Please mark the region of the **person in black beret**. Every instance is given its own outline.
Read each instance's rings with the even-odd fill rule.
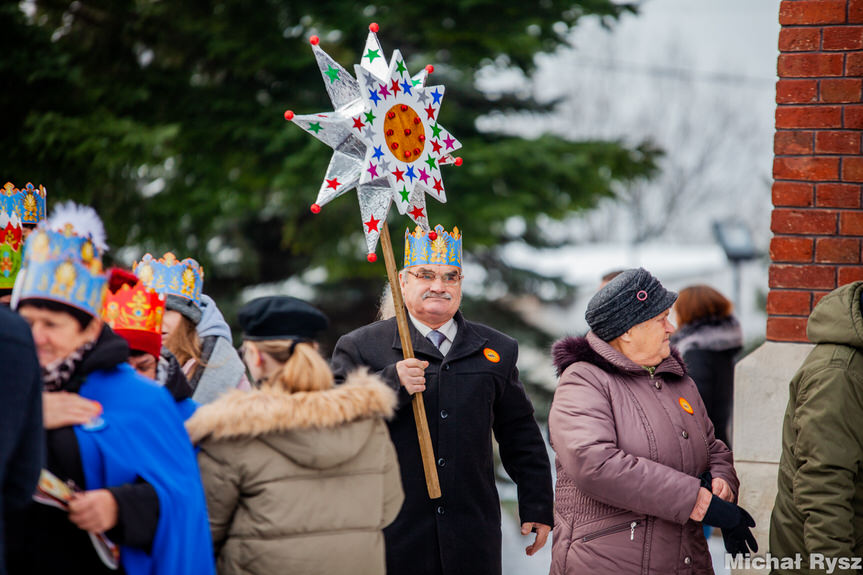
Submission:
[[[309,304],[291,296],[256,298],[238,312],[244,342],[241,354],[255,382],[255,389],[246,393],[235,390],[198,409],[186,426],[192,440],[200,445],[198,460],[206,493],[212,536],[220,573],[241,573],[268,575],[274,573],[328,574],[333,573],[379,574],[385,572],[383,528],[393,521],[404,500],[397,457],[384,420],[393,415],[397,394],[365,369],[352,373],[345,384],[335,387],[333,374],[318,350],[314,337],[328,326],[327,316]]]
[[[669,336],[676,330],[668,316],[678,294],[668,290],[647,270],[639,268],[624,270],[593,296],[584,314],[591,331],[584,337],[567,337],[555,344],[551,353],[560,378],[549,415],[549,430],[557,461],[556,507],[551,575],[578,572],[605,574],[649,571],[659,573],[712,573],[712,562],[701,523],[722,528],[727,552],[734,554],[758,550],[750,529],[755,524],[750,515],[735,504],[739,485],[730,448],[717,439],[701,397],[679,353],[671,347]]]

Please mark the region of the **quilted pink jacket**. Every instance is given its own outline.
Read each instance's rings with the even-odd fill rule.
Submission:
[[[713,573],[711,560],[701,524],[689,519],[701,483],[696,476],[709,469],[713,477],[724,478],[737,496],[739,482],[733,467],[732,452],[716,436],[696,387],[676,349],[651,374],[591,333],[583,338],[565,338],[554,345],[553,354],[560,378],[549,417],[551,442],[556,454],[557,482],[551,575],[588,573],[592,574],[691,575]]]

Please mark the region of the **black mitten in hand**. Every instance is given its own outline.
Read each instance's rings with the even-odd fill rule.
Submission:
[[[733,555],[740,553],[756,552],[758,549],[757,542],[750,529],[755,526],[755,521],[746,510],[732,503],[726,502],[714,495],[703,520],[705,524],[721,528],[725,546],[727,552]]]

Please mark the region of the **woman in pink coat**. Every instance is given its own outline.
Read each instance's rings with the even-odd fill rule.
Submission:
[[[549,417],[551,441],[556,453],[557,479],[551,575],[590,573],[594,575],[613,574],[674,575],[713,574],[712,564],[701,522],[721,528],[729,553],[758,550],[749,528],[755,525],[748,513],[735,504],[739,485],[729,448],[717,438],[693,380],[688,376],[682,358],[670,347],[669,338],[674,329],[667,316],[678,294],[668,291],[645,269],[629,269],[620,274],[593,297],[585,315],[591,330],[584,338],[565,338],[554,345],[553,354],[560,379]]]

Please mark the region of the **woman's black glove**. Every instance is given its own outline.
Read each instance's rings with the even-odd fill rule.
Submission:
[[[757,552],[758,548],[757,542],[751,532],[750,528],[755,527],[755,521],[747,511],[735,504],[724,501],[714,494],[703,520],[704,523],[721,529],[725,546],[727,552],[733,555],[740,553],[746,554],[750,552]]]

